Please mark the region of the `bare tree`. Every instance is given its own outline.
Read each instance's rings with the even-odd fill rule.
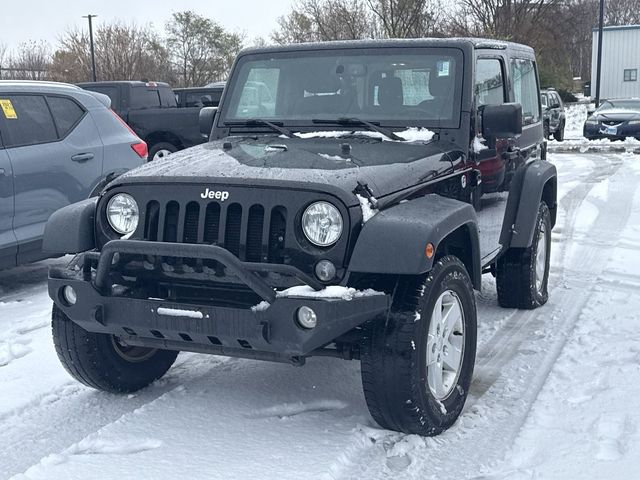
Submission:
[[[550,14],[563,2],[559,0],[459,0],[456,11],[451,19],[451,25],[454,31],[459,34],[489,37],[529,44],[535,44],[543,35],[547,35],[550,31],[545,26]]]
[[[177,78],[179,86],[201,86],[212,81],[224,79],[237,53],[242,47],[244,39],[241,35],[228,32],[213,20],[201,16],[191,11],[176,12],[166,26],[167,36],[167,43],[174,69],[177,74]]]
[[[606,4],[605,13],[605,21],[607,25],[635,25],[640,24],[640,2],[637,0],[608,0]]]
[[[167,51],[157,34],[149,27],[141,27],[135,24],[127,24],[117,21],[98,28],[95,33],[95,48],[97,76],[99,80],[138,80],[142,79],[159,80],[169,80],[170,73]],[[68,30],[59,41],[59,49],[54,53],[51,73],[52,77],[58,80],[70,82],[88,81],[91,77],[91,63],[89,39],[87,32],[76,30]]]
[[[393,38],[413,38],[433,36],[438,34],[437,25],[442,16],[443,10],[440,0],[431,1],[427,0],[367,0],[367,4],[373,13],[384,37]]]
[[[366,3],[362,0],[299,0],[293,7],[289,14],[278,19],[279,29],[272,34],[273,41],[280,44],[320,41],[361,39],[375,37],[375,31],[373,17]]]
[[[13,79],[38,80],[44,80],[48,79],[48,73],[51,63],[50,47],[45,41],[29,41],[20,44],[14,55],[6,55],[6,47],[1,51],[2,57],[6,57],[6,66],[2,66],[5,72],[4,76]]]

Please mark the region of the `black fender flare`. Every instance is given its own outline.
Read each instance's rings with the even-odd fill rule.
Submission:
[[[517,248],[529,248],[532,243],[539,206],[542,199],[546,202],[551,214],[552,228],[555,224],[557,213],[557,171],[555,166],[546,160],[538,160],[529,163],[516,174],[509,197],[505,214],[500,243],[505,246]]]
[[[423,274],[431,270],[436,256],[428,258],[425,251],[428,243],[432,243],[436,251],[445,247],[448,241],[442,242],[456,232],[459,232],[464,243],[459,246],[466,266],[475,289],[480,289],[481,261],[476,212],[470,204],[433,194],[404,202],[379,212],[365,223],[358,237],[349,262],[349,271],[361,273],[413,275]]]
[[[67,254],[84,252],[95,248],[95,219],[98,197],[94,197],[63,207],[52,214],[45,226],[42,249],[47,253]]]

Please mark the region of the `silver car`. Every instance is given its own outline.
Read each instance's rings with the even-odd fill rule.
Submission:
[[[50,215],[60,208],[99,193],[103,186],[118,175],[145,162],[147,155],[147,146],[110,109],[110,99],[105,95],[87,91],[75,86],[60,83],[23,81],[0,81],[0,268],[5,268],[42,259],[48,256],[41,249],[44,227]]]

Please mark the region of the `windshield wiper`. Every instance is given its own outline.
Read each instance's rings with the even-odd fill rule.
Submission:
[[[284,135],[289,138],[293,138],[293,133],[289,130],[285,128],[280,124],[274,123],[263,119],[255,118],[245,120],[241,121],[225,122],[225,126],[250,126],[263,125],[268,127]]]
[[[313,124],[334,124],[348,126],[362,126],[367,127],[370,131],[374,131],[383,135],[391,140],[398,141],[406,141],[397,135],[392,131],[368,121],[352,117],[340,117],[335,119],[312,119]]]

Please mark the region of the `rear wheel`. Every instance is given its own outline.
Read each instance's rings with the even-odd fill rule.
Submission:
[[[163,376],[175,361],[178,352],[126,345],[113,335],[88,332],[68,318],[55,304],[52,313],[52,330],[54,343],[58,357],[66,370],[78,381],[92,388],[115,393],[133,392],[145,387]]]
[[[473,372],[476,346],[476,312],[473,288],[465,267],[456,257],[446,256],[436,262],[431,272],[425,277],[399,280],[394,291],[392,306],[386,317],[374,320],[366,327],[361,352],[361,370],[364,394],[370,413],[377,423],[385,428],[410,434],[437,435],[448,428],[456,421],[465,403]]]
[[[153,145],[149,151],[148,157],[150,161],[162,160],[168,156],[172,153],[178,151],[178,147],[168,142],[160,142]]]
[[[561,122],[558,128],[553,134],[555,140],[560,142],[564,140],[564,132],[565,126],[564,122]]]
[[[546,303],[548,299],[548,284],[551,242],[551,218],[549,210],[545,202],[540,202],[532,244],[529,248],[511,248],[497,261],[497,273],[496,277],[499,306],[511,308],[534,309]]]

